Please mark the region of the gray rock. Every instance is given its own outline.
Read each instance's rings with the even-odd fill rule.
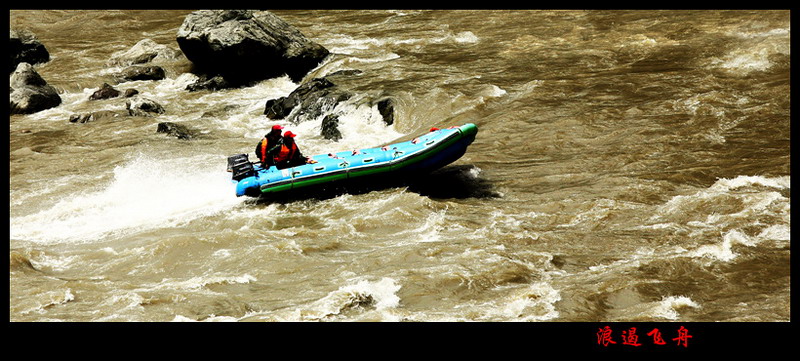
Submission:
[[[49,53],[44,45],[38,40],[34,34],[26,30],[16,30],[10,29],[10,41],[9,45],[10,61],[10,72],[14,72],[17,68],[18,64],[22,63],[35,64],[48,62],[50,58]]]
[[[377,103],[377,108],[383,119],[386,125],[392,125],[394,121],[394,104],[392,98],[388,98],[382,100]]]
[[[165,113],[165,109],[159,104],[153,100],[138,95],[133,97],[126,101],[126,108],[130,116],[152,116]]]
[[[115,118],[123,115],[114,111],[104,110],[90,113],[74,114],[69,117],[69,122],[74,123],[84,123],[107,119],[111,118]]]
[[[325,78],[314,78],[300,86],[287,96],[275,99],[268,100],[265,106],[264,115],[271,119],[276,120],[284,119],[288,117],[289,122],[297,123],[311,119],[315,119],[320,116],[326,111],[333,109],[339,103],[345,101],[352,97],[352,93],[338,89],[332,82]]]
[[[161,66],[147,65],[134,65],[121,70],[123,71],[116,75],[126,81],[149,80],[163,80],[166,76],[165,70]]]
[[[224,77],[218,75],[212,77],[202,76],[196,81],[193,83],[188,85],[186,89],[190,91],[211,90],[218,90],[231,88],[236,86],[227,81]]]
[[[196,72],[213,75],[221,75],[232,85],[242,85],[287,74],[294,81],[299,81],[328,55],[329,51],[320,45],[308,39],[299,31],[275,15],[267,11],[237,10],[201,10],[189,14],[184,20],[177,33],[177,42],[185,56],[193,63]]]
[[[128,50],[113,53],[109,61],[110,65],[126,66],[149,63],[160,59],[171,60],[178,58],[180,56],[180,52],[165,45],[159,44],[150,39],[143,39]]]
[[[159,133],[164,133],[170,136],[178,137],[178,139],[182,139],[186,140],[194,138],[194,132],[184,125],[171,122],[162,122],[158,124],[156,132]]]
[[[273,120],[280,120],[285,119],[295,124],[305,121],[319,118],[325,115],[321,124],[321,135],[326,139],[337,141],[341,139],[342,135],[338,129],[339,119],[339,114],[335,114],[337,105],[355,97],[354,93],[341,89],[327,78],[336,75],[344,76],[361,74],[356,72],[346,74],[338,72],[323,78],[314,78],[301,85],[287,96],[268,100],[265,105],[264,115]],[[394,101],[387,96],[375,103],[368,100],[366,104],[377,108],[387,126],[394,123]]]
[[[328,114],[323,120],[321,124],[321,134],[324,138],[329,140],[338,141],[342,138],[342,134],[338,129],[338,124],[339,122],[338,115],[332,114]]]
[[[49,85],[33,68],[30,64],[24,62],[18,64],[17,69],[10,75],[10,114],[31,114],[60,105],[62,101],[55,88]]]
[[[120,96],[120,91],[119,91],[108,84],[104,83],[101,88],[96,91],[90,96],[90,100],[98,100],[114,98]]]

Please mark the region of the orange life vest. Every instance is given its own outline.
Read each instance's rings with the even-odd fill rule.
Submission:
[[[282,144],[279,153],[273,158],[276,164],[280,162],[287,161],[291,160],[298,149],[295,143],[291,143],[291,149],[284,144]]]
[[[265,138],[264,138],[261,143],[261,154],[260,161],[263,162],[261,163],[266,162],[267,156],[267,146],[268,140]]]

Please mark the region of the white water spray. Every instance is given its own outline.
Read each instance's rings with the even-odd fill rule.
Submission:
[[[241,203],[242,199],[233,197],[233,186],[227,173],[220,170],[218,165],[205,165],[185,159],[156,159],[143,154],[126,164],[115,168],[113,178],[108,185],[96,191],[76,193],[62,198],[40,212],[21,217],[11,218],[10,227],[12,239],[23,239],[46,244],[92,242],[106,240],[111,237],[154,228],[176,227],[198,218],[219,213]]]

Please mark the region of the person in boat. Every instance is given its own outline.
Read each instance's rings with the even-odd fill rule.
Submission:
[[[280,148],[280,144],[282,144],[282,131],[285,127],[278,125],[274,125],[271,129],[257,145],[255,149],[255,153],[261,164],[262,168],[266,169],[275,164],[272,156],[269,155]]]
[[[283,134],[282,142],[278,150],[274,154],[273,161],[277,168],[278,169],[283,169],[305,164],[312,164],[317,162],[305,156],[301,152],[295,141],[296,134],[290,131],[288,131]]]

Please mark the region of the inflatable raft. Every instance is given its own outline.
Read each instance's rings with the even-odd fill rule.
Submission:
[[[247,154],[238,154],[228,158],[228,168],[236,185],[236,196],[257,196],[282,192],[314,186],[318,186],[383,175],[393,178],[421,174],[435,170],[456,161],[466,152],[467,148],[475,139],[478,129],[473,123],[443,129],[432,128],[430,132],[408,141],[393,144],[381,147],[317,155],[311,157],[316,163],[281,169],[274,167],[263,169],[258,162],[250,162]]]

